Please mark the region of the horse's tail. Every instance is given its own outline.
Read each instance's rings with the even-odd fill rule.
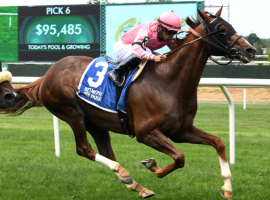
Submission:
[[[42,81],[44,77],[42,77],[40,78],[34,82],[26,86],[22,87],[14,88],[15,92],[17,92],[18,96],[18,99],[14,106],[9,108],[6,108],[2,110],[1,111],[2,114],[7,114],[11,116],[18,116],[22,114],[27,110],[34,107],[41,107],[43,106],[38,97],[38,92]]]

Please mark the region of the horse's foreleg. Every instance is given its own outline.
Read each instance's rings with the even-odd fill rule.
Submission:
[[[113,161],[99,154],[96,154],[95,161],[100,163],[110,168],[111,171],[115,172],[115,173],[119,178],[120,181],[125,184],[128,189],[132,191],[135,191],[139,193],[140,198],[148,198],[154,195],[154,194],[155,193],[150,190],[141,186],[135,181],[132,178],[127,170],[122,167],[121,167],[119,163],[115,161]]]
[[[219,155],[219,159],[221,168],[221,174],[224,181],[224,186],[221,187],[221,194],[224,198],[228,200],[232,199],[232,191],[231,178],[231,174],[229,166],[228,161],[224,161]]]
[[[141,162],[145,165],[145,167],[156,174],[158,178],[161,178],[167,175],[176,169],[184,167],[185,159],[184,154],[174,146],[170,140],[161,132],[156,129],[151,132],[152,133],[146,134],[137,134],[136,138],[138,142],[142,143],[159,151],[168,155],[174,159],[174,163],[173,163],[168,166],[162,168],[158,168],[155,160],[153,159],[147,159]]]
[[[111,160],[116,161],[116,159],[111,145],[111,141],[109,132],[106,130],[101,129],[96,126],[92,123],[86,118],[85,119],[86,123],[85,122],[86,127],[86,130],[90,133],[94,140],[98,149],[100,155],[101,155],[110,159]]]
[[[128,171],[123,168],[116,160],[111,144],[109,132],[107,130],[103,130],[99,128],[93,124],[89,121],[87,121],[86,124],[86,128],[87,130],[91,135],[95,141],[96,144],[99,152],[100,153],[95,155],[95,161],[100,163],[108,167],[118,176],[120,181],[125,184],[128,189],[132,191],[136,191],[138,192],[140,197],[143,198],[149,197],[154,195],[154,193],[150,190],[141,186],[135,181],[133,180]]]
[[[209,145],[213,146],[216,150],[219,157],[219,159],[221,170],[221,174],[224,181],[224,185],[221,188],[221,192],[222,196],[226,199],[232,199],[232,191],[231,178],[231,174],[229,166],[225,152],[225,146],[224,144],[219,137],[209,134],[193,126],[191,128],[185,131],[171,137],[172,141],[179,143],[186,142],[184,143],[200,144]]]

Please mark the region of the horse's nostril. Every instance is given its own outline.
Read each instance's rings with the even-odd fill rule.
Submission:
[[[251,54],[255,54],[256,52],[256,48],[250,48],[252,47],[246,49],[246,51],[247,53]]]
[[[4,96],[5,100],[13,100],[14,98],[14,94],[12,93],[8,93]]]

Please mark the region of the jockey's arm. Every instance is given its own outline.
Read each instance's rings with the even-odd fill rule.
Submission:
[[[149,32],[148,34],[147,30],[141,29],[138,33],[134,41],[132,48],[132,52],[134,55],[142,60],[153,60],[155,56],[155,55],[150,52],[147,52],[144,48],[146,47],[149,37]]]

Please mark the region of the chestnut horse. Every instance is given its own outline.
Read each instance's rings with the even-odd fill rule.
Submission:
[[[2,71],[2,63],[0,60],[0,110],[14,106],[17,100],[18,96],[14,89],[11,85],[12,80],[12,76],[10,72],[6,71]]]
[[[225,184],[221,188],[221,193],[225,199],[232,199],[231,174],[223,143],[220,138],[209,134],[195,127],[193,123],[197,109],[197,88],[207,61],[213,50],[212,45],[202,40],[192,41],[212,30],[220,31],[215,34],[217,40],[213,49],[217,49],[219,45],[225,47],[221,53],[215,54],[236,58],[245,63],[249,62],[255,57],[256,49],[238,35],[228,23],[220,17],[222,7],[215,16],[198,10],[203,23],[186,18],[186,23],[196,31],[188,33],[185,38],[179,41],[179,47],[190,42],[186,47],[174,52],[162,63],[148,62],[141,74],[131,86],[127,93],[126,100],[127,113],[132,134],[136,137],[137,141],[168,155],[175,161],[166,167],[158,167],[155,159],[147,159],[141,162],[150,170],[155,173],[158,178],[162,178],[177,169],[185,166],[185,155],[175,147],[171,141],[178,143],[186,143],[210,145],[216,149],[221,167],[221,174]],[[19,115],[29,108],[45,106],[51,113],[69,124],[73,131],[75,136],[77,154],[109,167],[130,190],[138,192],[140,198],[146,198],[155,195],[152,191],[141,186],[132,179],[128,171],[121,166],[117,161],[111,146],[109,131],[124,134],[117,114],[107,112],[91,105],[80,99],[76,94],[81,77],[84,71],[93,58],[81,56],[71,56],[62,59],[54,64],[45,75],[30,85],[16,89],[19,95],[19,99],[15,106],[3,112],[13,115]],[[92,149],[87,139],[87,131],[91,134],[97,146],[99,154]],[[208,36],[205,40],[210,42],[212,36]],[[225,37],[226,41],[220,43]],[[199,33],[194,36],[194,32]]]

